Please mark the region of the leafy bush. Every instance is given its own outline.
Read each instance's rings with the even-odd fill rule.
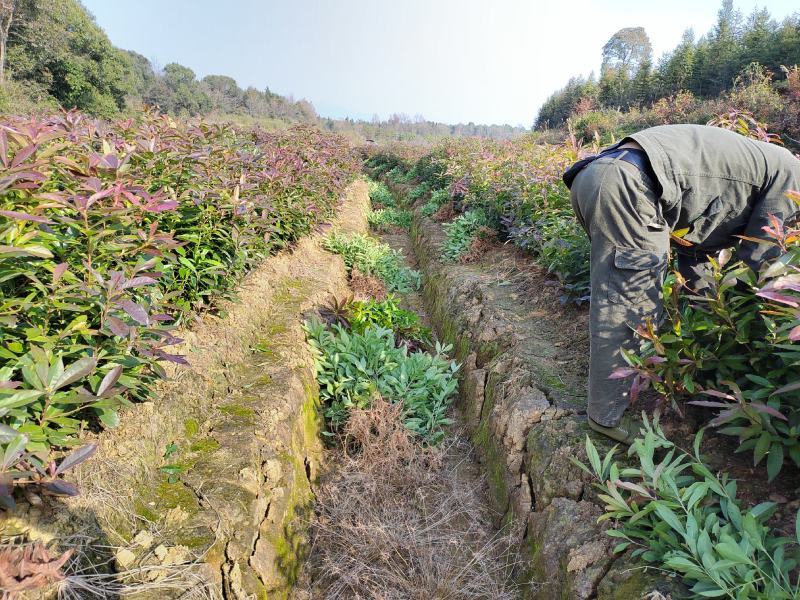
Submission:
[[[353,301],[347,304],[347,320],[352,331],[363,334],[367,327],[376,326],[394,331],[397,336],[408,342],[432,345],[432,338],[430,329],[421,325],[417,313],[401,308],[397,297],[389,295],[382,301],[371,299],[364,301]]]
[[[564,286],[567,297],[583,301],[588,297],[588,242],[572,211],[568,190],[561,181],[561,173],[585,151],[573,136],[566,144],[554,145],[542,143],[534,134],[503,142],[481,139],[451,139],[439,143],[427,154],[418,159],[409,173],[421,179],[432,191],[430,200],[420,209],[424,216],[432,216],[444,205],[452,200],[457,211],[482,210],[485,216],[486,225],[495,230],[501,239],[508,239],[531,252],[537,261],[557,276]],[[398,151],[397,147],[384,149],[386,156]],[[384,160],[390,163],[393,159],[387,156]],[[394,165],[400,164],[396,158]]]
[[[612,460],[616,446],[602,460],[588,436],[585,445],[591,467],[574,462],[598,480],[599,498],[607,504],[601,520],[615,519],[621,528],[606,531],[609,535],[620,540],[614,552],[633,549],[633,555],[679,575],[690,585],[694,597],[726,597],[737,600],[756,599],[795,599],[800,597],[800,583],[794,573],[800,561],[800,519],[794,538],[776,537],[765,523],[775,511],[775,502],[766,502],[744,510],[736,497],[736,482],[713,474],[703,462],[700,451],[703,430],[696,435],[692,453],[681,449],[666,438],[656,419],[651,423],[645,419],[643,434],[635,440],[627,454],[638,462],[638,466],[622,467]]]
[[[333,231],[323,242],[324,247],[330,251],[341,255],[349,272],[355,267],[365,275],[377,277],[385,283],[388,291],[405,293],[418,288],[422,282],[419,272],[407,268],[403,263],[403,258],[401,253],[370,237],[362,234],[346,235]]]
[[[373,205],[377,204],[385,208],[390,207],[396,207],[396,202],[394,196],[384,183],[369,179],[368,182],[369,197]]]
[[[404,210],[395,207],[371,211],[367,216],[369,225],[378,231],[389,231],[393,228],[410,229],[412,222],[412,215],[408,210]]]
[[[639,330],[647,342],[640,355],[626,355],[631,366],[617,370],[617,377],[633,376],[634,396],[639,389],[651,385],[674,401],[699,394],[712,397],[707,400],[691,400],[693,404],[719,409],[719,415],[710,422],[723,433],[739,437],[740,451],[753,450],[756,465],[765,458],[770,480],[780,472],[786,456],[800,466],[800,349],[800,315],[797,310],[800,305],[800,229],[790,229],[774,219],[772,228],[764,228],[771,239],[760,243],[778,245],[782,254],[757,274],[740,262],[729,264],[731,251],[723,251],[700,271],[701,279],[708,287],[681,300],[685,288],[679,272],[667,278],[664,287],[666,320],[659,332],[651,324]]]
[[[445,204],[450,201],[450,194],[448,190],[444,189],[438,189],[433,191],[429,200],[421,209],[422,214],[426,217],[431,217]]]
[[[444,358],[450,348],[437,345],[434,355],[419,351],[409,352],[407,346],[397,347],[393,330],[370,324],[360,332],[349,332],[338,323],[330,327],[314,321],[305,324],[309,341],[315,356],[316,371],[325,415],[335,432],[345,422],[351,409],[368,407],[378,397],[397,403],[402,401],[404,409],[404,425],[430,443],[438,443],[443,437],[442,427],[451,422],[445,415],[457,385],[456,373],[459,365]]]
[[[408,197],[412,203],[423,196],[429,191],[430,187],[428,182],[423,181],[416,186],[409,192]]]
[[[479,229],[487,224],[485,215],[482,210],[476,209],[467,212],[459,216],[451,222],[443,225],[446,235],[446,239],[442,248],[442,255],[445,260],[455,260],[467,251],[470,247]]]
[[[170,333],[169,321],[178,321],[190,311],[213,307],[213,297],[229,292],[244,273],[265,256],[293,242],[332,215],[341,192],[357,171],[353,155],[342,139],[305,126],[274,134],[255,133],[199,122],[181,123],[155,113],[145,113],[138,119],[105,124],[74,112],[43,118],[0,117],[0,287],[0,421],[26,437],[25,449],[44,465],[52,461],[51,453],[76,445],[80,432],[92,425],[116,426],[119,407],[148,395],[151,383],[164,372],[158,361],[165,360],[181,364],[187,361],[166,349],[181,341]]]

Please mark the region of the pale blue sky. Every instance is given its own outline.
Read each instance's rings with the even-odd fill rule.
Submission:
[[[658,56],[677,45],[685,28],[692,26],[699,35],[711,29],[721,2],[714,0],[671,0],[664,2],[625,0],[295,0],[291,1],[255,0],[82,0],[117,46],[137,51],[162,66],[175,61],[190,67],[199,75],[224,74],[234,77],[243,88],[249,85],[309,99],[323,116],[369,118],[374,112],[384,117],[396,112],[447,122],[506,123],[530,126],[542,101],[574,75],[599,69],[601,47],[614,32],[623,27],[645,26]],[[747,15],[756,6],[766,6],[777,19],[798,10],[797,0],[735,0],[735,5]]]

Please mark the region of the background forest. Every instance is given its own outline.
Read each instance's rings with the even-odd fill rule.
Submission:
[[[745,18],[734,6],[732,0],[723,0],[715,27],[697,40],[693,29],[687,29],[680,44],[654,63],[651,42],[642,27],[624,28],[613,35],[602,49],[603,59],[599,78],[594,74],[572,77],[564,88],[552,94],[539,111],[535,126],[538,130],[559,127],[570,120],[578,134],[587,136],[626,133],[651,125],[667,122],[707,122],[715,115],[732,108],[753,113],[756,117],[794,139],[799,138],[797,102],[800,97],[800,75],[795,65],[800,64],[800,17],[797,13],[780,21],[774,20],[766,9],[758,9]]]

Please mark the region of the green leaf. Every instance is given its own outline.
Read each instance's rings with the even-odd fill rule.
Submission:
[[[776,443],[771,445],[767,460],[767,467],[768,479],[770,482],[778,475],[782,468],[784,460],[783,444]]]

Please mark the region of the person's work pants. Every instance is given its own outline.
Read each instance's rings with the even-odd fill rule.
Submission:
[[[579,173],[570,190],[573,209],[591,241],[590,367],[588,405],[589,418],[604,426],[617,426],[629,402],[630,379],[608,379],[614,369],[626,365],[620,349],[636,350],[639,344],[634,329],[649,317],[655,322],[659,319],[662,308],[660,293],[667,264],[669,245],[669,230],[657,209],[657,198],[652,181],[636,167],[617,158],[599,158]]]

